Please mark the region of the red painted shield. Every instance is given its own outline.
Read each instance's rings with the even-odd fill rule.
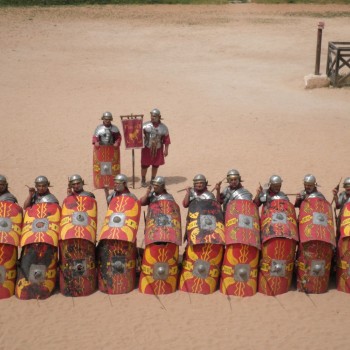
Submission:
[[[258,266],[259,260],[259,249],[254,246],[243,244],[232,244],[227,246],[225,252],[221,271],[220,288],[220,292],[227,295],[233,295],[242,297],[255,295],[257,288]]]
[[[99,236],[100,241],[105,239],[110,240],[120,240],[135,243],[140,217],[141,210],[140,203],[132,197],[128,196],[120,196],[113,198],[109,205],[104,222],[104,223]]]
[[[133,243],[125,241],[109,240],[101,240],[97,249],[98,275],[98,289],[102,292],[109,294],[119,294],[131,292],[135,287],[136,273],[136,245]]]
[[[57,277],[57,248],[52,245],[44,243],[34,243],[23,246],[21,254],[20,263],[18,269],[18,275],[15,289],[15,293],[18,298],[23,300],[36,299],[45,299],[51,296],[55,289]]]
[[[321,241],[332,244],[335,247],[335,238],[333,217],[332,213],[332,209],[330,203],[323,199],[319,198],[311,198],[303,201],[300,207],[299,214],[299,229],[300,241],[302,244],[306,242],[313,241]]]
[[[219,244],[225,244],[224,224],[223,215],[220,205],[216,200],[207,200],[193,200],[190,204],[187,217],[186,234],[188,242],[193,245],[206,243]]]
[[[97,213],[97,204],[94,198],[86,196],[68,196],[63,202],[62,209],[59,240],[76,239],[83,239],[95,243],[96,241]]]
[[[233,200],[227,206],[225,216],[225,239],[226,245],[240,243],[256,247],[260,250],[260,228],[258,208],[252,201],[246,200]]]
[[[312,240],[305,243],[300,244],[299,248],[297,264],[297,290],[308,293],[323,293],[327,292],[328,288],[333,251],[332,245],[323,241]]]
[[[180,246],[182,244],[181,225],[181,220],[180,209],[178,205],[173,201],[167,200],[162,200],[150,204],[148,210],[146,221],[145,234],[145,245],[157,242],[166,242],[173,243]]]
[[[14,295],[15,286],[17,271],[16,273],[17,263],[17,247],[13,245],[5,244],[0,243],[0,299],[8,298]]]
[[[261,237],[263,243],[267,241],[272,238],[281,237],[288,238],[293,240],[298,241],[298,233],[296,217],[295,208],[289,201],[285,200],[273,200],[268,207],[264,208],[261,214]]]
[[[59,250],[60,260],[59,267],[60,271],[59,275],[60,283],[60,290],[63,295],[75,297],[91,295],[96,289],[96,277],[95,254],[95,243],[84,239],[69,239],[59,242]]]
[[[32,207],[26,208],[24,220],[21,241],[20,243],[22,247],[29,244],[34,243],[46,243],[56,247],[58,246],[58,238],[60,219],[60,208],[58,204],[54,203],[41,203],[35,204]]]
[[[262,251],[262,257],[260,262],[260,266],[258,288],[259,292],[267,295],[274,296],[288,292],[290,288],[293,274],[295,257],[297,243],[294,239],[281,238],[277,237],[277,238],[270,239],[263,244]]]
[[[210,294],[215,292],[219,278],[223,253],[224,249],[222,245],[216,244],[206,244],[190,245],[186,246],[186,250],[182,266],[182,271],[180,275],[179,290],[186,292],[202,294]]]
[[[0,243],[12,245],[17,247],[19,244],[22,226],[22,218],[23,220],[22,208],[18,204],[10,202],[4,201],[0,201]]]
[[[339,217],[340,225],[340,237],[338,242],[337,257],[337,270],[336,274],[337,288],[338,290],[343,292],[350,293],[350,203],[346,203],[343,208],[341,212]]]
[[[176,291],[178,276],[178,265],[179,249],[178,245],[171,243],[152,243],[147,245],[144,252],[139,283],[139,292],[146,294],[154,294],[156,295],[172,293]]]
[[[116,175],[120,173],[120,149],[109,145],[102,145],[97,149],[93,146],[93,174],[94,184],[95,188],[100,189],[104,188],[105,185],[108,185],[111,189],[115,185],[113,180]]]

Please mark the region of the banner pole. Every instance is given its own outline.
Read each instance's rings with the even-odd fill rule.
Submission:
[[[132,149],[132,163],[133,179],[133,189],[135,189],[135,160],[134,149]]]

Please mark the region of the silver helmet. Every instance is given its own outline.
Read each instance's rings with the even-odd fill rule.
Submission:
[[[277,175],[272,175],[269,180],[269,185],[274,184],[282,184],[283,181],[281,177]]]
[[[113,120],[113,118],[112,113],[111,113],[107,111],[105,112],[104,112],[101,118],[103,120]]]
[[[84,184],[84,181],[80,175],[76,174],[73,175],[69,177],[69,182],[71,185],[75,183],[80,183],[80,182]]]
[[[3,184],[7,185],[8,184],[7,181],[6,177],[4,175],[0,175],[0,183]]]
[[[38,176],[37,178],[36,176],[35,182],[34,180],[35,184],[47,184],[45,185],[50,186],[50,182],[49,182],[47,177],[45,176]]]
[[[161,113],[159,109],[155,108],[150,112],[151,116],[152,116],[156,117],[161,118]]]
[[[152,184],[155,185],[157,185],[165,187],[165,178],[162,176],[157,176],[152,180]]]
[[[242,181],[241,178],[239,171],[235,169],[232,169],[228,171],[227,174],[227,180],[228,182],[230,178],[233,178],[238,177],[240,182]]]
[[[317,185],[316,177],[315,176],[311,174],[308,174],[304,176],[304,183],[314,184],[316,187]]]
[[[198,174],[193,178],[193,182],[195,183],[202,182],[207,183],[206,177],[202,174]]]
[[[350,177],[346,177],[344,180],[343,185],[344,188],[350,187]]]
[[[127,176],[123,174],[119,174],[114,177],[114,182],[117,183],[127,183]]]

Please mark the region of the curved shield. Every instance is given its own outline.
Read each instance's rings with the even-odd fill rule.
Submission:
[[[327,292],[328,288],[333,252],[333,248],[331,244],[318,240],[312,240],[299,245],[297,264],[297,289],[306,293],[323,293]]]
[[[300,242],[303,243],[311,241],[321,241],[332,244],[335,247],[335,241],[334,224],[332,210],[330,203],[325,200],[321,198],[310,198],[303,201],[300,207],[299,214],[299,228]]]
[[[93,179],[95,188],[99,189],[103,189],[106,184],[111,188],[115,185],[113,180],[116,175],[120,173],[120,148],[116,148],[112,145],[100,145],[98,149],[93,146]]]
[[[17,271],[16,273],[17,263],[17,247],[13,245],[5,244],[0,243],[0,299],[8,298],[14,295],[15,286]]]
[[[95,254],[95,243],[88,240],[82,239],[68,239],[59,242],[59,252],[60,258],[59,267],[60,291],[63,295],[75,297],[91,295],[96,289],[96,277]]]
[[[23,220],[22,208],[18,204],[11,202],[4,201],[0,201],[0,243],[12,245],[17,247],[19,244],[22,226],[22,218]]]
[[[181,220],[180,209],[178,205],[173,201],[167,200],[161,200],[149,204],[145,230],[145,245],[157,242],[166,242],[173,243],[180,246],[182,242],[181,227]]]
[[[259,249],[253,245],[240,244],[232,244],[226,247],[221,271],[220,288],[220,292],[227,295],[233,295],[242,297],[255,295],[257,288],[258,266],[259,260]]]
[[[260,241],[260,228],[258,208],[252,201],[246,200],[233,200],[226,206],[225,221],[225,241],[226,245],[235,244],[244,244],[256,247],[260,249],[261,246]]]
[[[51,296],[55,289],[57,277],[57,248],[50,244],[42,243],[32,243],[24,246],[22,249],[20,262],[18,268],[18,275],[15,289],[15,293],[18,298],[23,300],[34,299],[45,299]]]
[[[191,245],[189,244],[186,249],[182,266],[182,270],[180,275],[179,290],[192,293],[205,294],[210,294],[215,292],[220,275],[220,271],[224,248],[222,245],[216,244],[205,244]]]
[[[206,200],[194,200],[190,203],[187,217],[186,234],[188,242],[193,245],[208,243],[217,244],[225,244],[224,223],[224,219],[220,204],[215,200],[208,199]]]
[[[38,203],[28,208],[25,212],[24,222],[23,224],[22,235],[20,243],[22,247],[29,244],[34,243],[46,243],[56,247],[58,246],[58,238],[60,219],[60,206],[55,203]]]
[[[102,292],[109,294],[119,294],[131,292],[135,288],[136,272],[136,245],[130,242],[106,239],[101,241],[100,242],[97,249],[98,275],[98,289]]]
[[[260,265],[258,285],[258,292],[268,295],[273,296],[285,293],[289,291],[291,285],[293,273],[297,242],[293,239],[289,239],[277,237],[277,238],[270,239],[263,244]]]
[[[97,204],[95,199],[87,196],[68,196],[63,202],[62,209],[59,240],[76,239],[83,239],[95,243],[96,241],[97,215]]]
[[[151,243],[145,247],[142,263],[139,284],[139,292],[146,294],[154,294],[156,295],[172,293],[176,291],[178,276],[178,268],[179,246],[173,243]]]
[[[338,243],[337,256],[337,268],[336,277],[337,289],[346,293],[350,293],[350,203],[346,203],[343,207],[339,217],[340,227],[340,235]]]
[[[261,215],[261,234],[262,244],[272,238],[282,237],[298,241],[298,232],[296,216],[295,209],[293,205],[287,200],[280,199],[271,201],[270,205],[264,208],[263,209]]]
[[[105,239],[110,240],[120,240],[135,243],[137,234],[141,211],[141,209],[139,201],[130,196],[118,196],[113,198],[109,205],[106,215],[104,223],[99,236],[100,241]]]

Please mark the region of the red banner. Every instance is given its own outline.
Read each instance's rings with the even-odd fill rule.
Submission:
[[[143,115],[131,115],[129,116],[121,116],[121,119],[123,130],[125,144],[125,148],[128,149],[143,148]]]

